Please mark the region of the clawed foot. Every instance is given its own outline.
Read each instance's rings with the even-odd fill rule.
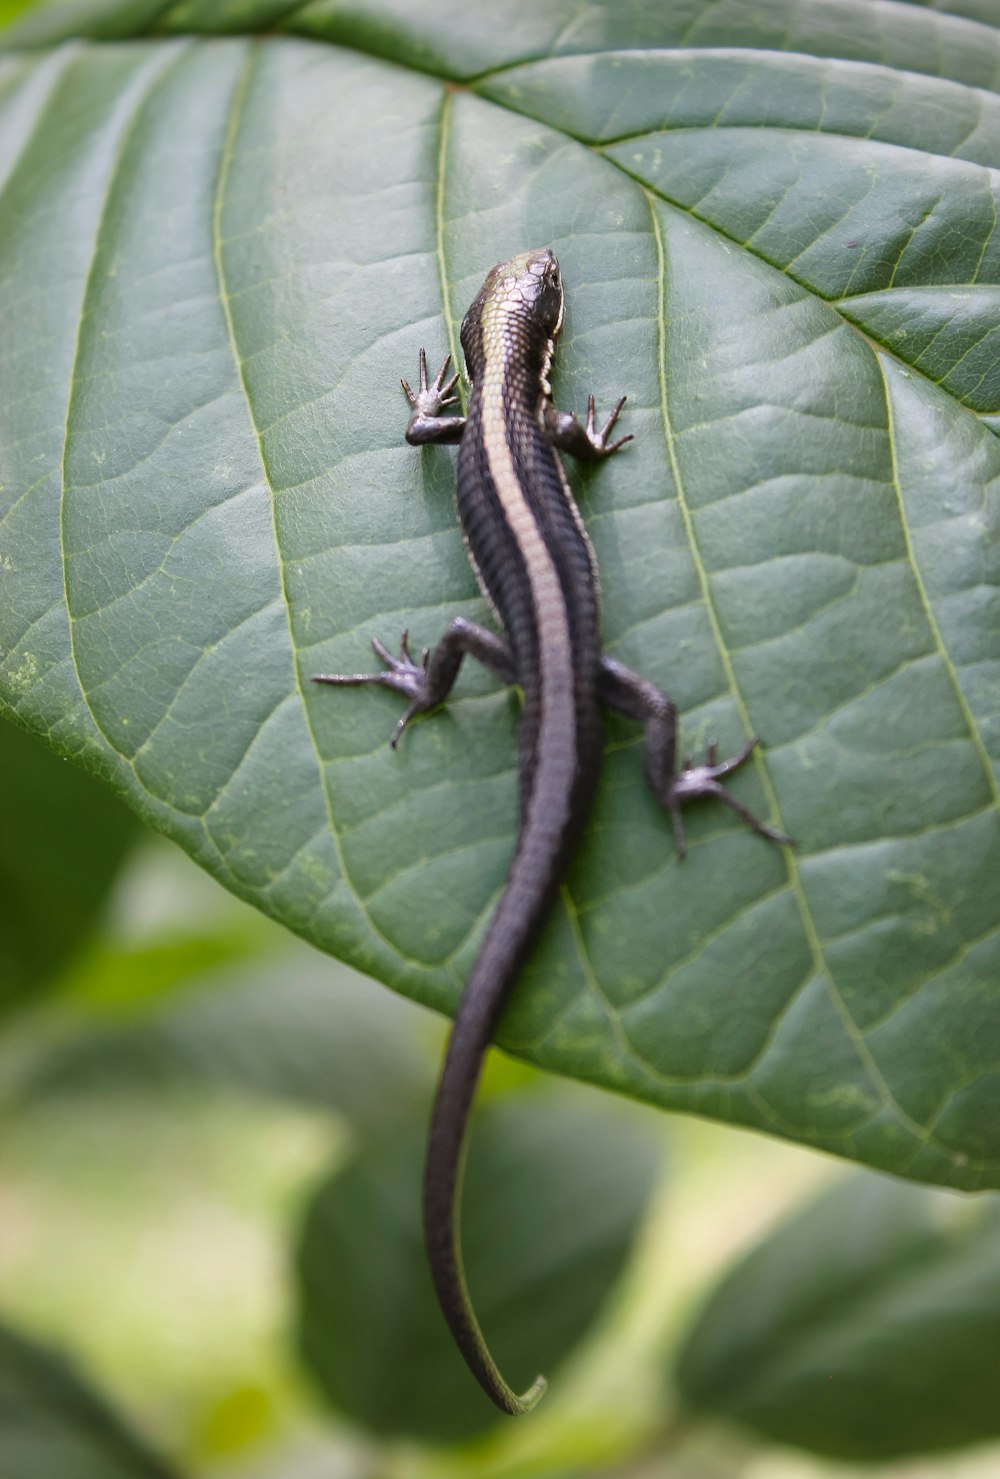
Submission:
[[[585,433],[596,457],[609,456],[629,441],[634,439],[632,434],[624,435],[608,446],[607,439],[614,427],[627,398],[625,394],[618,400],[600,431],[595,430],[595,398],[591,394],[588,398],[588,407]]]
[[[419,355],[419,377],[418,390],[415,395],[406,379],[401,379],[401,384],[415,417],[424,418],[436,417],[444,407],[457,403],[458,397],[453,393],[458,381],[457,371],[445,382],[445,376],[451,361],[451,354],[446,356],[434,380],[428,385],[426,351],[421,349]]]
[[[705,796],[712,796],[723,802],[758,834],[780,844],[793,845],[791,838],[763,823],[729,793],[721,783],[723,779],[740,768],[749,757],[759,740],[755,737],[750,739],[744,747],[734,758],[721,762],[717,761],[717,744],[713,741],[707,747],[705,764],[693,765],[689,758],[685,758],[682,769],[674,778],[665,801],[671,817],[679,857],[685,857],[686,847],[681,808],[685,802]]]
[[[312,681],[345,686],[357,686],[372,684],[388,687],[410,699],[410,703],[393,730],[390,742],[394,749],[412,717],[432,706],[427,701],[427,678],[429,659],[429,649],[423,649],[419,663],[414,660],[409,646],[408,631],[404,630],[401,637],[399,657],[395,657],[377,638],[372,640],[373,649],[385,665],[386,671],[373,674],[333,675],[314,675]],[[423,379],[426,372],[423,354],[421,354]]]

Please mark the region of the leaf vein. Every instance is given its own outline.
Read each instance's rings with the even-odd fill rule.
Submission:
[[[348,873],[334,817],[329,787],[324,772],[323,758],[318,744],[303,686],[293,623],[290,595],[277,518],[275,492],[265,455],[235,331],[223,257],[221,225],[225,198],[238,133],[258,51],[259,43],[248,54],[231,103],[229,120],[221,154],[212,215],[213,252],[220,299],[235,370],[245,403],[262,473],[268,488],[273,538],[287,623],[294,690],[302,713],[305,731],[315,756],[318,783],[341,876],[360,915],[371,934],[390,950],[394,948],[371,918]]]

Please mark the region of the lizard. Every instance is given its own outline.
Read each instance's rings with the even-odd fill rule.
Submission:
[[[507,1383],[488,1349],[467,1289],[460,1240],[461,1181],[469,1117],[487,1049],[515,981],[549,913],[594,797],[603,745],[600,705],[604,704],[644,726],[645,768],[650,787],[670,816],[679,856],[686,854],[681,807],[696,798],[715,797],[761,835],[783,845],[791,840],[755,817],[722,783],[748,759],[758,741],[752,736],[734,757],[721,762],[712,743],[702,764],[677,763],[677,708],[666,692],[601,651],[597,560],[556,450],[593,464],[619,451],[632,436],[610,441],[626,398],[622,395],[599,430],[591,395],[585,423],[555,407],[550,378],[556,343],[565,315],[560,266],[550,249],[525,251],[493,267],[463,319],[460,335],[471,391],[467,415],[441,414],[456,403],[457,372],[449,378],[450,354],[432,381],[421,349],[417,389],[401,382],[412,412],[404,435],[411,446],[458,443],[456,502],[470,564],[504,635],[463,618],[454,618],[435,647],[415,659],[404,630],[398,657],[376,638],[372,645],[384,668],[374,674],[318,674],[315,682],[342,685],[382,685],[409,701],[390,738],[393,748],[412,719],[444,703],[466,655],[476,658],[502,682],[522,690],[518,767],[520,810],[517,844],[502,893],[460,998],[433,1108],[424,1176],[423,1233],[437,1297],[458,1348],[485,1392],[504,1413],[530,1411],[546,1388],[541,1376],[521,1395]]]

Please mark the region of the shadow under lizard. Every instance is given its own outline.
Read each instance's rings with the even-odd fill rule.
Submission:
[[[541,1376],[520,1396],[506,1382],[489,1352],[467,1291],[460,1242],[460,1188],[468,1120],[486,1052],[507,998],[550,910],[594,796],[602,749],[601,703],[645,725],[645,771],[653,792],[671,816],[678,854],[686,852],[681,807],[706,795],[722,800],[759,834],[782,844],[790,840],[761,822],[723,788],[722,781],[746,761],[757,741],[752,737],[734,758],[720,763],[711,744],[704,764],[677,766],[677,707],[659,688],[601,652],[596,559],[555,449],[592,463],[616,452],[631,436],[608,442],[626,397],[620,399],[598,432],[591,396],[585,425],[553,404],[549,375],[565,307],[559,267],[550,250],[527,251],[493,267],[463,320],[460,337],[472,390],[467,417],[439,414],[455,402],[456,374],[446,381],[450,355],[430,384],[423,350],[417,391],[402,381],[412,412],[405,435],[410,445],[459,442],[456,504],[471,564],[505,636],[458,617],[436,645],[414,660],[404,631],[398,658],[377,640],[372,643],[385,671],[373,674],[317,675],[317,683],[387,686],[410,700],[391,737],[393,747],[412,718],[443,703],[467,654],[479,660],[504,683],[519,685],[523,693],[518,760],[520,816],[516,847],[502,894],[460,999],[433,1109],[424,1179],[424,1234],[436,1295],[460,1352],[488,1396],[506,1413],[519,1414],[534,1406],[546,1387]]]

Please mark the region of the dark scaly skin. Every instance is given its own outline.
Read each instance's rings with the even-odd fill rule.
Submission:
[[[520,1396],[505,1381],[489,1352],[467,1293],[460,1244],[460,1187],[468,1121],[485,1054],[508,996],[552,905],[595,793],[602,747],[601,701],[645,725],[646,771],[653,790],[671,816],[678,852],[684,856],[683,802],[711,794],[726,803],[760,834],[781,843],[789,840],[761,823],[725,791],[721,781],[748,758],[755,740],[728,762],[717,763],[713,745],[703,765],[676,767],[676,708],[666,694],[601,652],[596,567],[555,448],[592,461],[612,454],[631,437],[607,443],[625,398],[620,399],[600,431],[595,431],[593,397],[585,426],[553,406],[548,377],[564,306],[558,264],[550,252],[539,249],[494,266],[463,321],[461,339],[472,390],[467,418],[439,413],[456,400],[446,362],[430,385],[422,351],[418,391],[402,382],[413,411],[405,434],[411,444],[459,442],[456,503],[471,562],[507,639],[463,619],[453,621],[435,648],[414,661],[404,632],[398,659],[379,642],[373,644],[386,669],[378,674],[320,675],[316,681],[338,684],[382,684],[410,700],[392,735],[393,746],[412,717],[445,701],[465,655],[474,656],[505,682],[520,685],[524,698],[519,744],[520,828],[505,888],[459,1002],[432,1115],[424,1185],[424,1230],[431,1271],[442,1311],[467,1364],[495,1405],[512,1415],[528,1411],[545,1391],[542,1377]]]

